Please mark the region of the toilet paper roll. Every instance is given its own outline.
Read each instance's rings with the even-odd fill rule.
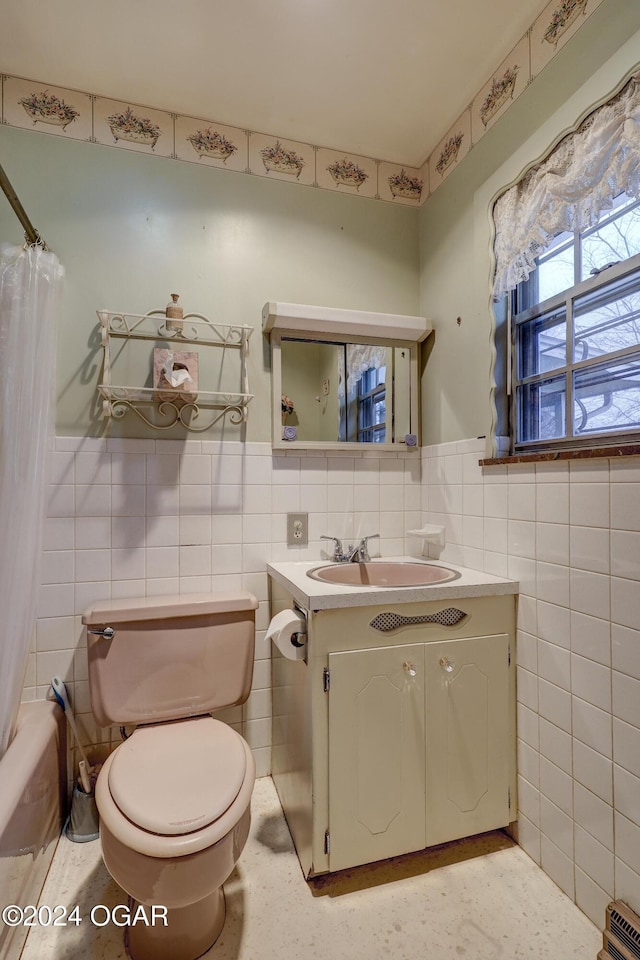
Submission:
[[[267,632],[266,639],[271,639],[285,658],[292,660],[305,660],[306,650],[307,630],[305,618],[292,609],[286,609],[275,615],[270,622]]]

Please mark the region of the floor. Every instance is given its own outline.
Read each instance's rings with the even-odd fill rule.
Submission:
[[[205,956],[211,960],[327,960],[347,955],[354,960],[414,960],[415,956],[438,960],[544,960],[561,955],[564,960],[595,960],[602,944],[601,933],[515,843],[499,832],[306,882],[303,877],[272,781],[267,777],[255,783],[252,832],[239,864],[226,885],[227,920],[220,939]],[[90,924],[90,909],[98,903],[110,907],[127,899],[102,866],[99,841],[79,844],[61,837],[40,901],[44,905],[79,905],[80,925],[33,927],[20,960],[119,960],[126,957],[121,930],[112,924],[100,928]]]

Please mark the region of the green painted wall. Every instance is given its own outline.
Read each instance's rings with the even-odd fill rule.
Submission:
[[[420,211],[364,199],[0,126],[0,160],[33,221],[67,268],[58,357],[58,434],[99,435],[104,431],[97,394],[101,357],[95,312],[98,307],[134,312],[163,307],[171,291],[179,291],[184,307],[222,321],[254,325],[250,357],[250,388],[255,393],[246,430],[225,424],[209,435],[254,440],[270,440],[269,348],[260,331],[261,306],[268,299],[427,315],[436,327],[422,351],[422,442],[438,443],[488,434],[491,428],[492,307],[490,301],[490,204],[500,189],[511,182],[592,104],[611,91],[640,59],[640,4],[635,0],[605,0],[574,37],[471,152]],[[0,239],[21,242],[21,230],[9,206],[0,197]],[[131,415],[110,427],[111,436],[150,436],[155,435]],[[179,429],[165,436],[184,436]]]
[[[102,360],[95,309],[102,308],[137,313],[164,307],[171,292],[178,291],[185,308],[224,322],[247,324],[256,327],[250,343],[250,389],[256,396],[250,407],[246,432],[228,425],[209,434],[227,439],[270,440],[270,394],[267,344],[260,331],[262,305],[269,299],[416,315],[419,298],[418,210],[126,151],[0,126],[0,157],[3,166],[33,223],[66,267],[64,302],[59,332],[57,434],[100,436],[104,430],[96,390]],[[21,228],[4,198],[0,197],[0,239],[21,243]],[[132,413],[110,427],[110,436],[154,436]],[[176,429],[164,435],[178,438],[184,433]]]
[[[422,399],[424,443],[439,443],[487,435],[491,431],[490,375],[492,359],[491,246],[490,207],[497,194],[538,158],[595,103],[615,89],[628,71],[640,62],[640,4],[635,0],[605,0],[548,67],[539,75],[420,210],[421,288],[420,312],[433,319],[435,330],[423,357]]]

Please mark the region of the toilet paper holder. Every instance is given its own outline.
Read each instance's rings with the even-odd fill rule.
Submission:
[[[297,603],[293,603],[293,612],[298,615],[303,622],[304,627],[298,631],[293,632],[290,637],[291,645],[296,648],[300,648],[305,646],[308,638],[306,626],[307,622],[307,615],[305,611],[299,607]]]
[[[305,646],[308,638],[307,633],[307,613],[298,604],[294,602],[293,607],[294,612],[300,617],[304,625],[304,628],[291,634],[291,643],[294,647],[299,648]]]

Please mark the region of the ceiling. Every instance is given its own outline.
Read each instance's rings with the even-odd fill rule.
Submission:
[[[232,0],[110,0],[106,3],[95,0],[24,0],[4,5],[0,35],[0,69],[4,73],[349,152],[419,167],[547,4],[548,0],[345,0]]]

